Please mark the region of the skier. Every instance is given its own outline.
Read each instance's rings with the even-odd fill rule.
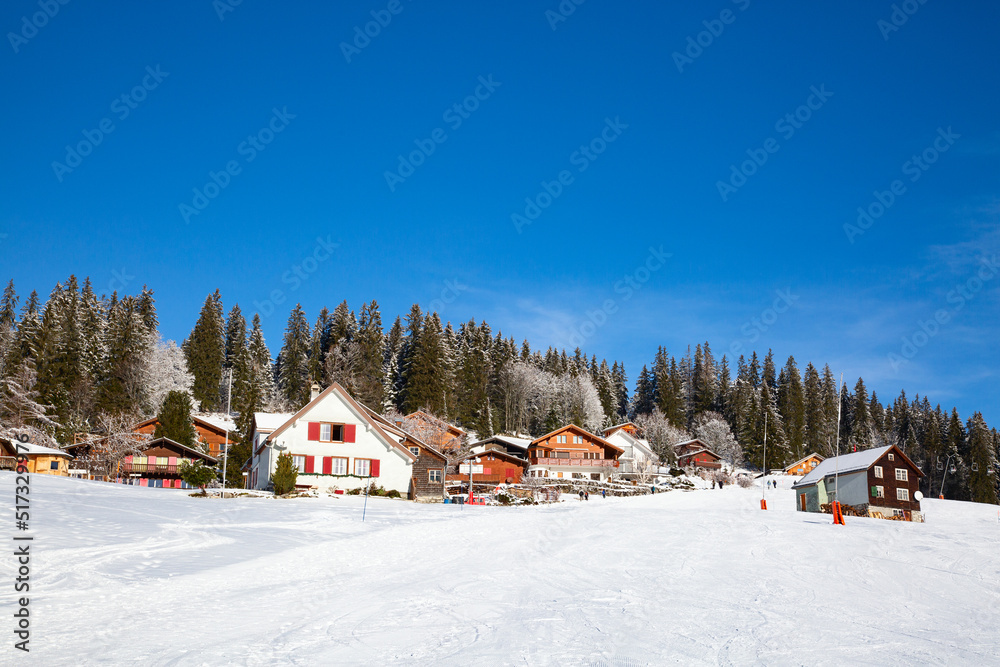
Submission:
[[[589,501],[589,491],[586,491],[585,494],[585,500]]]
[[[602,495],[602,499],[605,499],[606,497],[605,489],[602,489],[601,491]]]

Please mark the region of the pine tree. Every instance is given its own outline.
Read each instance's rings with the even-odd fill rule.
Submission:
[[[851,421],[849,447],[852,452],[871,448],[875,441],[875,431],[870,412],[869,400],[863,379],[859,377],[855,387],[851,408]]]
[[[234,305],[226,319],[225,330],[225,358],[224,367],[227,369],[232,369],[240,352],[246,347],[247,335],[246,321],[241,312],[239,304]]]
[[[324,386],[331,384],[331,380],[327,374],[326,369],[327,358],[331,350],[331,338],[333,327],[333,319],[328,309],[323,307],[318,316],[312,331],[309,359],[309,376],[311,381]]]
[[[992,435],[983,418],[982,413],[976,412],[967,424],[969,457],[971,462],[968,485],[970,499],[974,502],[993,504],[998,504],[996,476],[999,472],[997,466],[997,457]]]
[[[612,367],[612,376],[614,383],[616,402],[616,422],[623,422],[627,420],[629,410],[628,379],[625,371],[624,364],[616,361]]]
[[[220,389],[224,366],[227,360],[226,352],[225,327],[222,315],[221,293],[217,290],[206,298],[195,326],[187,340],[182,345],[188,364],[188,370],[194,376],[193,397],[199,404],[202,411],[214,411],[220,407]]]
[[[377,302],[373,300],[362,306],[357,337],[358,358],[357,378],[358,376],[357,398],[372,409],[380,409],[384,399],[383,368],[385,352],[385,337],[383,332],[381,316]]]
[[[97,404],[100,412],[116,415],[140,416],[150,414],[151,408],[148,394],[150,361],[154,343],[154,335],[147,327],[139,310],[137,299],[127,296],[119,300],[112,299],[108,312],[108,323],[106,331],[106,349],[105,370],[98,388]]]
[[[796,362],[793,356],[789,356],[781,372],[778,389],[778,401],[779,411],[785,426],[789,443],[790,457],[793,461],[802,458],[806,453],[806,404],[802,382]]]
[[[837,382],[829,366],[825,364],[820,391],[824,415],[824,431],[819,436],[822,447],[823,456],[833,456],[837,450],[837,436],[839,415],[838,406],[839,396]]]
[[[14,346],[16,330],[18,298],[15,291],[13,278],[8,283],[0,300],[0,377],[5,373],[5,363]]]
[[[400,397],[402,389],[401,356],[404,344],[404,333],[400,317],[397,316],[385,340],[384,354],[381,374],[383,389],[382,411],[387,414],[392,411],[400,411],[402,407]]]
[[[157,416],[157,424],[152,437],[157,438],[164,437],[178,443],[193,448],[197,443],[197,435],[192,418],[192,404],[190,396],[187,392],[177,391],[170,391],[167,396]]]
[[[300,304],[296,304],[290,314],[286,328],[282,347],[278,355],[277,374],[279,390],[287,408],[296,410],[308,403],[311,386],[309,375],[310,329],[304,312]]]

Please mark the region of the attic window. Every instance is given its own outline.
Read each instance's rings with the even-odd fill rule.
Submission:
[[[339,424],[325,423],[321,423],[319,439],[322,442],[343,442],[343,425]]]
[[[410,446],[409,450],[415,457],[419,457],[420,451],[419,447],[415,446]]]
[[[894,455],[893,453],[889,453],[887,458],[888,458],[889,461],[894,461]]]

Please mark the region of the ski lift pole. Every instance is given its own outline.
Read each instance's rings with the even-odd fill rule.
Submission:
[[[367,481],[365,493],[365,499],[363,507],[363,511],[362,522],[366,521],[365,520],[367,501],[369,493],[371,475],[370,477],[370,469],[369,474],[366,479]]]
[[[767,413],[765,410],[764,429],[763,460],[763,477],[766,483],[767,474],[766,457],[767,424]],[[762,511],[767,509],[766,505],[765,492],[766,486],[762,483],[762,492],[761,507]]]
[[[943,490],[945,483],[946,478],[949,471],[949,464],[952,456],[950,453],[946,460],[946,463],[944,467],[944,471],[942,479],[941,487],[939,493],[939,499],[944,499]]]

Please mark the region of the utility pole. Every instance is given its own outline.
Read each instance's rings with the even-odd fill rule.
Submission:
[[[223,451],[223,463],[222,488],[221,495],[224,499],[225,495],[227,466],[228,444],[228,423],[231,413],[231,397],[232,371],[230,367],[228,375],[227,408],[225,426],[225,441]]]

